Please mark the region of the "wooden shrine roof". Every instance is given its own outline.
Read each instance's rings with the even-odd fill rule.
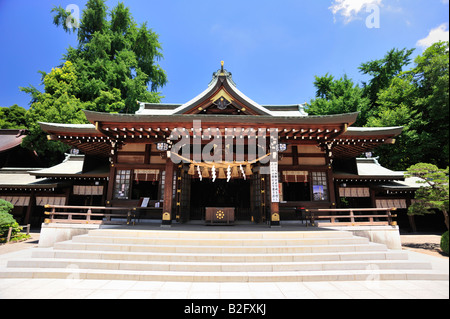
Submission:
[[[304,110],[304,105],[299,104],[295,105],[273,106],[275,105],[264,106],[254,101],[239,90],[232,78],[232,74],[223,68],[223,60],[222,63],[222,68],[213,74],[213,78],[206,89],[198,95],[189,101],[183,104],[151,103],[138,102],[140,109],[135,113],[141,115],[169,115],[192,114],[219,114],[245,116],[251,115],[256,116],[273,116],[304,117],[309,115]]]
[[[8,151],[20,145],[22,141],[26,136],[28,131],[24,130],[17,130],[3,129],[5,130],[0,130],[0,153]]]
[[[106,179],[109,175],[109,167],[100,166],[95,169],[85,172],[83,170],[85,155],[76,155],[68,154],[66,158],[63,162],[52,167],[34,171],[29,172],[31,175],[42,178],[63,179],[69,178],[76,179]]]
[[[272,105],[264,106],[254,101],[237,89],[230,72],[225,70],[222,62],[222,68],[213,74],[213,78],[206,90],[184,104],[148,103],[138,102],[141,108],[134,114],[118,114],[84,111],[87,119],[92,124],[62,124],[40,123],[42,129],[50,134],[50,139],[59,140],[87,154],[110,156],[113,144],[140,143],[154,143],[171,139],[176,128],[182,130],[182,134],[187,134],[191,137],[201,136],[212,137],[220,132],[220,137],[231,135],[228,128],[233,128],[233,136],[246,137],[254,137],[264,130],[268,136],[270,129],[276,129],[281,143],[300,144],[332,145],[332,152],[335,157],[355,157],[384,143],[392,143],[394,137],[401,133],[402,128],[351,128],[360,113],[353,113],[319,116],[309,116],[304,110],[304,106],[300,104],[286,105]],[[200,120],[201,126],[197,125]]]
[[[354,158],[362,154],[362,153],[374,150],[378,146],[384,144],[394,144],[395,140],[394,138],[402,133],[404,127],[382,127],[372,128],[362,127],[364,128],[356,127],[350,127],[345,133],[333,140],[333,154],[339,158]]]
[[[393,171],[382,166],[378,163],[377,159],[373,158],[356,158],[356,172],[352,173],[346,172],[342,172],[336,171],[333,175],[336,181],[365,181],[369,180],[374,181],[403,181],[405,178],[403,172]]]
[[[93,124],[68,124],[46,123],[39,123],[43,131],[49,133],[48,139],[51,140],[60,141],[74,148],[78,149],[83,153],[101,157],[109,157],[112,148],[111,145],[112,140],[97,130]]]

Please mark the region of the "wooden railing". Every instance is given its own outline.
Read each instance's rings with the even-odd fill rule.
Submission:
[[[47,211],[44,213],[50,217],[45,220],[45,223],[62,223],[85,224],[130,224],[134,216],[135,211],[133,208],[125,207],[107,207],[85,206],[73,206],[51,205],[45,205],[45,209],[51,209],[51,211]],[[109,213],[94,213],[97,211],[112,211]],[[118,211],[126,211],[126,213],[119,214],[117,213],[111,213]],[[62,211],[55,211],[58,210],[77,210],[72,212]],[[126,218],[126,222],[123,222],[124,218]],[[66,217],[64,218],[56,218],[59,217]],[[111,220],[115,218],[117,220]]]
[[[9,227],[6,239],[6,244],[10,242],[12,233],[13,227]],[[26,235],[28,236],[30,233],[30,228],[31,228],[30,224],[28,224],[24,226],[18,226],[22,228],[22,231],[25,227],[27,230]]]
[[[398,224],[392,219],[398,216],[391,213],[397,209],[395,208],[351,208],[349,209],[310,209],[305,211],[306,219],[309,219],[311,225],[322,226],[368,226],[389,225],[393,226]],[[330,222],[315,222],[320,219],[326,219]]]

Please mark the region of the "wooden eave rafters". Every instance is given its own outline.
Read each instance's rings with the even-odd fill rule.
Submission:
[[[181,138],[182,133],[191,138],[202,137],[208,143],[207,138],[213,138],[219,131],[222,138],[233,135],[237,138],[255,137],[264,130],[266,136],[270,135],[270,129],[278,130],[278,135],[281,141],[294,144],[309,144],[330,141],[334,138],[346,132],[348,126],[354,123],[359,113],[353,113],[327,116],[289,117],[257,116],[207,115],[199,114],[157,115],[113,114],[85,111],[88,120],[92,122],[99,131],[111,139],[128,143],[144,143],[145,140],[155,142],[171,139],[171,134],[175,129],[179,129],[176,134]],[[194,128],[195,121],[201,121],[201,132]]]
[[[357,157],[363,153],[371,151],[377,147],[384,144],[394,144],[395,140],[394,138],[402,132],[403,128],[401,127],[394,127],[392,128],[354,128],[342,135],[333,139],[332,144],[333,156],[339,158],[352,158]]]
[[[48,133],[48,140],[60,141],[74,148],[79,149],[82,153],[102,157],[108,157],[111,153],[111,139],[100,132],[93,125],[66,125],[46,123],[40,123],[42,129]]]

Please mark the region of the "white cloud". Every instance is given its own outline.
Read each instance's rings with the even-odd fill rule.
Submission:
[[[422,39],[418,41],[416,45],[425,49],[432,45],[433,44],[440,41],[449,41],[449,32],[448,27],[449,27],[448,23],[443,23],[438,27],[430,31],[427,37]]]
[[[383,0],[333,0],[332,6],[329,8],[334,15],[336,20],[336,15],[339,14],[344,18],[344,22],[347,23],[351,22],[353,20],[358,18],[359,13],[370,6],[375,5],[380,6]]]

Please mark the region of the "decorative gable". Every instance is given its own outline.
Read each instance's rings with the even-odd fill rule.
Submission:
[[[177,113],[180,114],[198,114],[243,115],[268,115],[251,104],[256,104],[237,90],[236,85],[232,79],[231,73],[223,69],[223,60],[222,62],[222,68],[213,74],[213,79],[208,89],[196,98],[184,105],[184,108]]]
[[[238,116],[245,115],[302,118],[309,116],[304,110],[304,105],[274,106],[263,106],[257,103],[238,90],[235,83],[232,78],[232,74],[223,68],[223,60],[221,63],[221,69],[213,73],[213,77],[206,90],[191,100],[181,105],[171,104],[163,104],[159,103],[155,104],[140,102],[140,109],[135,113],[139,115],[192,115],[196,114],[203,115],[229,115]]]

